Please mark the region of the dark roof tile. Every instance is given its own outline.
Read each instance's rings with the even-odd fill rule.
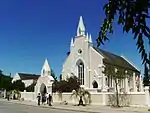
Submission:
[[[20,75],[21,80],[28,80],[32,79],[37,80],[40,76],[41,75],[32,74],[22,73],[18,73],[19,77]]]
[[[139,73],[139,70],[138,70],[128,62],[122,57],[109,52],[103,50],[93,46],[94,49],[100,54],[104,57],[104,58],[103,62],[109,64],[120,67],[125,68],[125,69],[134,71]]]

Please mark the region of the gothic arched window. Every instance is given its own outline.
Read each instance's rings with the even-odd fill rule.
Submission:
[[[78,76],[80,81],[80,85],[84,85],[84,65],[82,61],[80,59],[77,63],[78,69]]]
[[[98,88],[98,84],[95,80],[93,83],[93,88]]]

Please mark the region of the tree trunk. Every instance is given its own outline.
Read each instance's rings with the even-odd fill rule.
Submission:
[[[118,88],[118,84],[117,79],[115,79],[116,89],[116,102],[117,106],[115,107],[119,107],[119,99]]]
[[[80,95],[80,98],[78,106],[81,105],[83,105],[82,95],[81,97]]]

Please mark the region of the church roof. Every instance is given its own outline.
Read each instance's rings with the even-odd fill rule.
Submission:
[[[125,69],[134,71],[139,73],[139,70],[137,69],[132,65],[130,64],[132,63],[130,63],[122,57],[118,55],[116,55],[107,51],[105,51],[96,47],[93,46],[94,49],[100,54],[104,57],[104,58],[103,62],[109,64],[119,67],[125,68]]]
[[[22,73],[18,73],[19,77],[20,75],[21,80],[27,80],[31,79],[36,80],[40,77],[40,75],[32,74]]]

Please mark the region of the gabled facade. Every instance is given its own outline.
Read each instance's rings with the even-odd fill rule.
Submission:
[[[52,94],[52,84],[54,81],[54,79],[51,75],[51,69],[47,59],[46,58],[41,71],[41,76],[38,78],[37,83],[35,86],[35,90],[34,90],[36,94],[37,96],[39,92],[40,94],[45,95],[47,93]]]
[[[82,16],[81,15],[77,29],[77,33],[75,37],[71,39],[70,48],[70,53],[66,59],[66,60],[63,65],[62,74],[62,79],[65,80],[71,76],[75,75],[76,76],[80,79],[80,84],[84,87],[88,89],[98,89],[101,91],[108,91],[108,89],[113,88],[114,88],[114,81],[110,78],[109,78],[102,73],[103,69],[105,63],[114,65],[120,67],[122,67],[126,69],[126,71],[131,70],[134,72],[132,73],[134,74],[130,75],[132,79],[130,81],[126,79],[122,81],[120,88],[120,89],[125,87],[126,91],[132,91],[136,92],[138,87],[138,83],[137,78],[140,78],[140,73],[138,69],[126,59],[124,57],[105,51],[94,46],[92,42],[92,38],[91,34],[87,33],[84,25]]]
[[[27,87],[33,83],[35,81],[37,81],[40,76],[40,75],[33,74],[21,73],[16,73],[13,78],[12,80],[12,84],[14,81],[21,80],[25,85],[25,87]]]

